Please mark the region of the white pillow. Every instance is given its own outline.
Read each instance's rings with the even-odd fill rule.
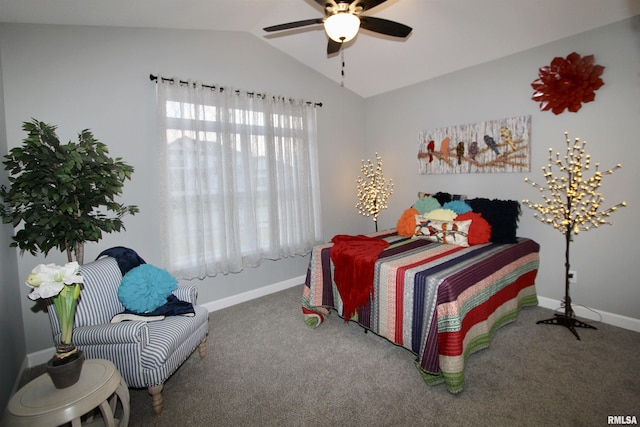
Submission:
[[[420,215],[416,215],[416,229],[412,238],[417,239],[425,239],[430,241],[467,247],[469,246],[468,239],[468,233],[472,220],[454,221],[435,220],[426,218]]]

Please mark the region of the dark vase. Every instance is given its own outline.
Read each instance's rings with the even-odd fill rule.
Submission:
[[[83,351],[78,350],[77,352],[64,358],[60,359],[54,356],[53,358],[48,361],[45,368],[56,388],[61,389],[69,387],[76,383],[79,379],[82,369],[83,363],[85,359]]]

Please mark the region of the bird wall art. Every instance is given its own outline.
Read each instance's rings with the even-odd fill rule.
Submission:
[[[418,133],[418,174],[424,174],[503,172],[526,172],[530,170],[530,140],[531,116],[519,116],[514,117],[434,129]],[[455,156],[451,151],[455,148]]]

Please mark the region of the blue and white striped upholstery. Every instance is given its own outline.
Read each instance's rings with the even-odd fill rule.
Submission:
[[[114,315],[121,313],[124,309],[117,297],[117,290],[123,278],[115,258],[106,257],[82,266],[81,271],[84,281],[80,299],[78,303],[73,334],[73,343],[84,352],[86,358],[101,358],[113,361],[130,388],[145,388],[163,384],[191,354],[206,337],[208,333],[208,313],[206,309],[196,305],[197,290],[195,286],[181,286],[173,293],[181,300],[191,302],[194,306],[195,316],[167,316],[164,320],[151,322],[136,321],[110,322]],[[60,343],[60,327],[52,305],[49,310],[49,314],[55,345]]]

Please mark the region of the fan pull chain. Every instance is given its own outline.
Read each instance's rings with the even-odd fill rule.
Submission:
[[[344,54],[344,49],[341,49],[341,62],[342,66],[341,71],[341,87],[344,87],[344,83],[345,71],[344,72],[345,67]]]

